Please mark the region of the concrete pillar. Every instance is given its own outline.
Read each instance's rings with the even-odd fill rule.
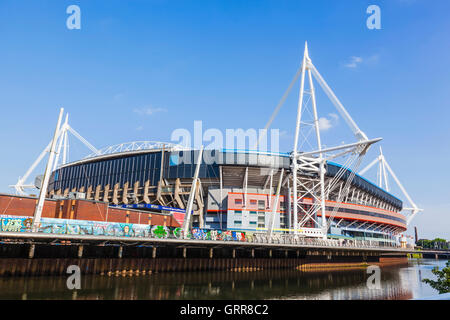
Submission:
[[[122,190],[122,201],[124,204],[128,204],[128,195],[129,183],[128,181],[124,183]]]
[[[119,187],[119,183],[116,183],[114,186],[113,191],[113,195],[112,200],[113,204],[117,205],[119,203],[118,194]]]
[[[99,201],[100,199],[100,197],[101,185],[97,185],[95,189],[94,199],[95,201]]]
[[[105,202],[109,202],[109,194],[110,186],[111,185],[107,184],[104,189],[103,200]]]
[[[145,180],[144,186],[143,199],[145,203],[149,204],[151,202],[149,197],[148,190],[150,185],[150,181],[148,179],[146,182]]]
[[[31,259],[34,257],[35,249],[35,245],[33,244],[31,245],[30,245],[28,257]]]
[[[91,200],[92,198],[92,194],[93,188],[91,184],[87,189],[86,198],[87,200]]]
[[[122,258],[123,254],[123,248],[121,245],[119,248],[118,254],[118,258]]]
[[[133,192],[135,196],[135,203],[139,203],[139,185],[140,185],[139,181],[137,181],[134,183]]]

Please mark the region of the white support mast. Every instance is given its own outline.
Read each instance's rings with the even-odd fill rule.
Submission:
[[[299,138],[301,117],[302,111],[304,91],[304,84],[306,67],[307,63],[308,51],[307,43],[305,41],[305,46],[304,55],[302,63],[301,70],[300,90],[298,103],[297,110],[296,127],[295,131],[293,151],[292,156],[294,160],[292,164],[293,168],[293,205],[294,229],[294,233],[297,234],[298,232],[298,184],[297,180],[298,166],[297,158],[298,142]]]
[[[282,168],[280,174],[279,180],[277,188],[275,201],[272,204],[272,210],[271,215],[269,221],[268,231],[269,239],[271,242],[274,226],[275,216],[277,211],[279,200],[280,193],[283,180],[284,170],[284,168]],[[270,194],[270,199],[272,196],[272,194]]]
[[[198,155],[196,168],[191,187],[190,194],[188,199],[188,203],[186,209],[185,216],[183,224],[183,236],[186,240],[190,225],[191,211],[192,211],[193,203],[197,187],[198,178],[199,174],[200,166],[202,162],[203,149],[202,145]]]
[[[394,172],[387,161],[380,146],[380,155],[362,170],[359,172],[360,176],[364,174],[378,162],[379,166],[378,171],[381,176],[379,180],[379,187],[382,188],[383,186],[383,179],[384,181],[384,188],[389,192],[390,190],[387,171],[392,177],[409,203],[410,208],[403,208],[407,211],[410,211],[410,213],[406,218],[406,224],[409,225],[411,221],[417,213],[424,210],[418,207],[412,199]]]
[[[43,209],[49,181],[51,173],[53,162],[55,156],[55,152],[56,144],[59,134],[60,130],[61,122],[63,115],[64,110],[65,109],[61,108],[57,124],[52,142],[51,141],[49,156],[44,175],[39,197],[38,202],[35,209],[33,221],[33,232],[36,232],[40,224],[41,215]]]
[[[326,240],[328,228],[331,223],[327,223],[326,210],[326,199],[325,180],[327,161],[338,157],[349,156],[359,159],[355,162],[349,160],[349,165],[353,164],[358,166],[371,144],[378,142],[381,138],[369,140],[365,133],[360,129],[334,93],[314,66],[309,56],[307,43],[306,42],[300,75],[300,88],[297,112],[293,152],[291,153],[292,165],[291,163],[293,186],[292,190],[293,212],[293,221],[294,233],[298,234],[301,227],[310,222],[314,223],[321,231],[314,231],[321,233]],[[322,145],[314,82],[313,78],[317,81],[335,107],[352,131],[358,142],[324,149]],[[303,150],[304,146],[299,141],[300,137],[311,146],[316,143],[317,149],[310,151]],[[345,186],[345,192],[349,192],[350,181],[355,175],[350,175]],[[315,133],[315,143],[308,141],[309,132]],[[309,92],[305,88],[305,76],[308,76]],[[308,122],[304,115],[312,117],[312,121]],[[317,220],[318,213],[322,214],[321,219]],[[303,127],[311,127],[310,132]],[[305,95],[309,95],[309,100],[305,99]],[[333,218],[334,212],[330,217],[330,222]],[[313,199],[309,202],[305,198]],[[310,101],[312,106],[307,107]],[[310,115],[305,111],[311,111]]]
[[[68,159],[68,150],[69,146],[68,133],[69,131],[71,133],[95,154],[100,154],[100,151],[91,144],[69,125],[68,120],[68,114],[67,114],[64,122],[56,133],[57,148],[56,153],[56,158],[52,166],[52,171],[56,170],[59,165],[63,165],[67,163]],[[30,183],[26,183],[32,173],[50,150],[51,145],[53,140],[52,140],[33,163],[27,171],[23,177],[20,177],[15,185],[10,185],[10,187],[14,188],[17,194],[22,195],[26,195],[25,189],[30,189],[35,188],[34,184]],[[62,161],[60,155],[62,150]]]
[[[326,173],[324,157],[322,153],[321,138],[320,134],[319,121],[317,113],[316,100],[314,86],[311,74],[310,68],[308,71],[311,99],[313,110],[314,121],[315,133],[316,131],[317,147],[319,152],[319,167],[320,189],[320,201],[321,217],[321,221],[323,237],[326,239],[327,231],[326,215],[325,196],[325,188],[324,190],[325,182],[325,173]],[[308,57],[308,62],[310,62],[309,55]]]
[[[58,146],[57,150],[56,157],[53,167],[53,171],[55,171],[57,167],[59,159],[61,153],[61,149],[63,146],[63,141],[64,143],[67,132],[66,134],[66,128],[68,125],[68,112],[66,115],[65,121],[58,135],[59,143],[58,141]],[[65,149],[65,144],[64,147]]]

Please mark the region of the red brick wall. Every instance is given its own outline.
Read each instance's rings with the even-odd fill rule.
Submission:
[[[136,211],[119,208],[108,208],[107,203],[81,200],[73,200],[67,199],[65,200],[46,200],[44,206],[42,217],[51,218],[74,219],[96,221],[104,221],[124,223],[132,223],[149,224],[149,215],[151,215],[151,225],[162,225],[180,227],[179,223],[172,216],[166,216],[156,213],[150,213],[143,211]],[[37,200],[36,198],[27,198],[18,196],[0,195],[0,214],[5,215],[33,216]]]
[[[33,198],[27,198],[15,196],[0,195],[0,214],[5,215],[9,215],[32,216],[34,213],[37,202],[37,199]],[[55,212],[57,205],[57,201],[47,200],[46,199],[43,210],[42,217],[55,218]]]

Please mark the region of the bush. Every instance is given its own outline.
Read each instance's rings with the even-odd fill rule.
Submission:
[[[437,281],[432,280],[428,279],[423,279],[422,281],[428,284],[433,288],[439,291],[439,294],[448,293],[450,292],[450,260],[446,262],[446,266],[440,271],[438,267],[435,267],[432,271],[433,274],[437,276]]]

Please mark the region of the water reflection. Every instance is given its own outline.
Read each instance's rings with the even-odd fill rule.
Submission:
[[[432,278],[431,269],[437,264],[441,269],[446,261],[428,260],[410,261],[408,265],[401,267],[386,267],[381,270],[381,289],[368,289],[366,283],[368,276],[365,269],[343,271],[315,272],[304,273],[296,270],[269,270],[253,272],[169,273],[135,276],[82,276],[81,290],[73,291],[66,289],[66,277],[0,278],[0,299],[334,299],[339,300],[362,299],[408,299],[437,294],[435,290],[421,282],[421,278]]]

